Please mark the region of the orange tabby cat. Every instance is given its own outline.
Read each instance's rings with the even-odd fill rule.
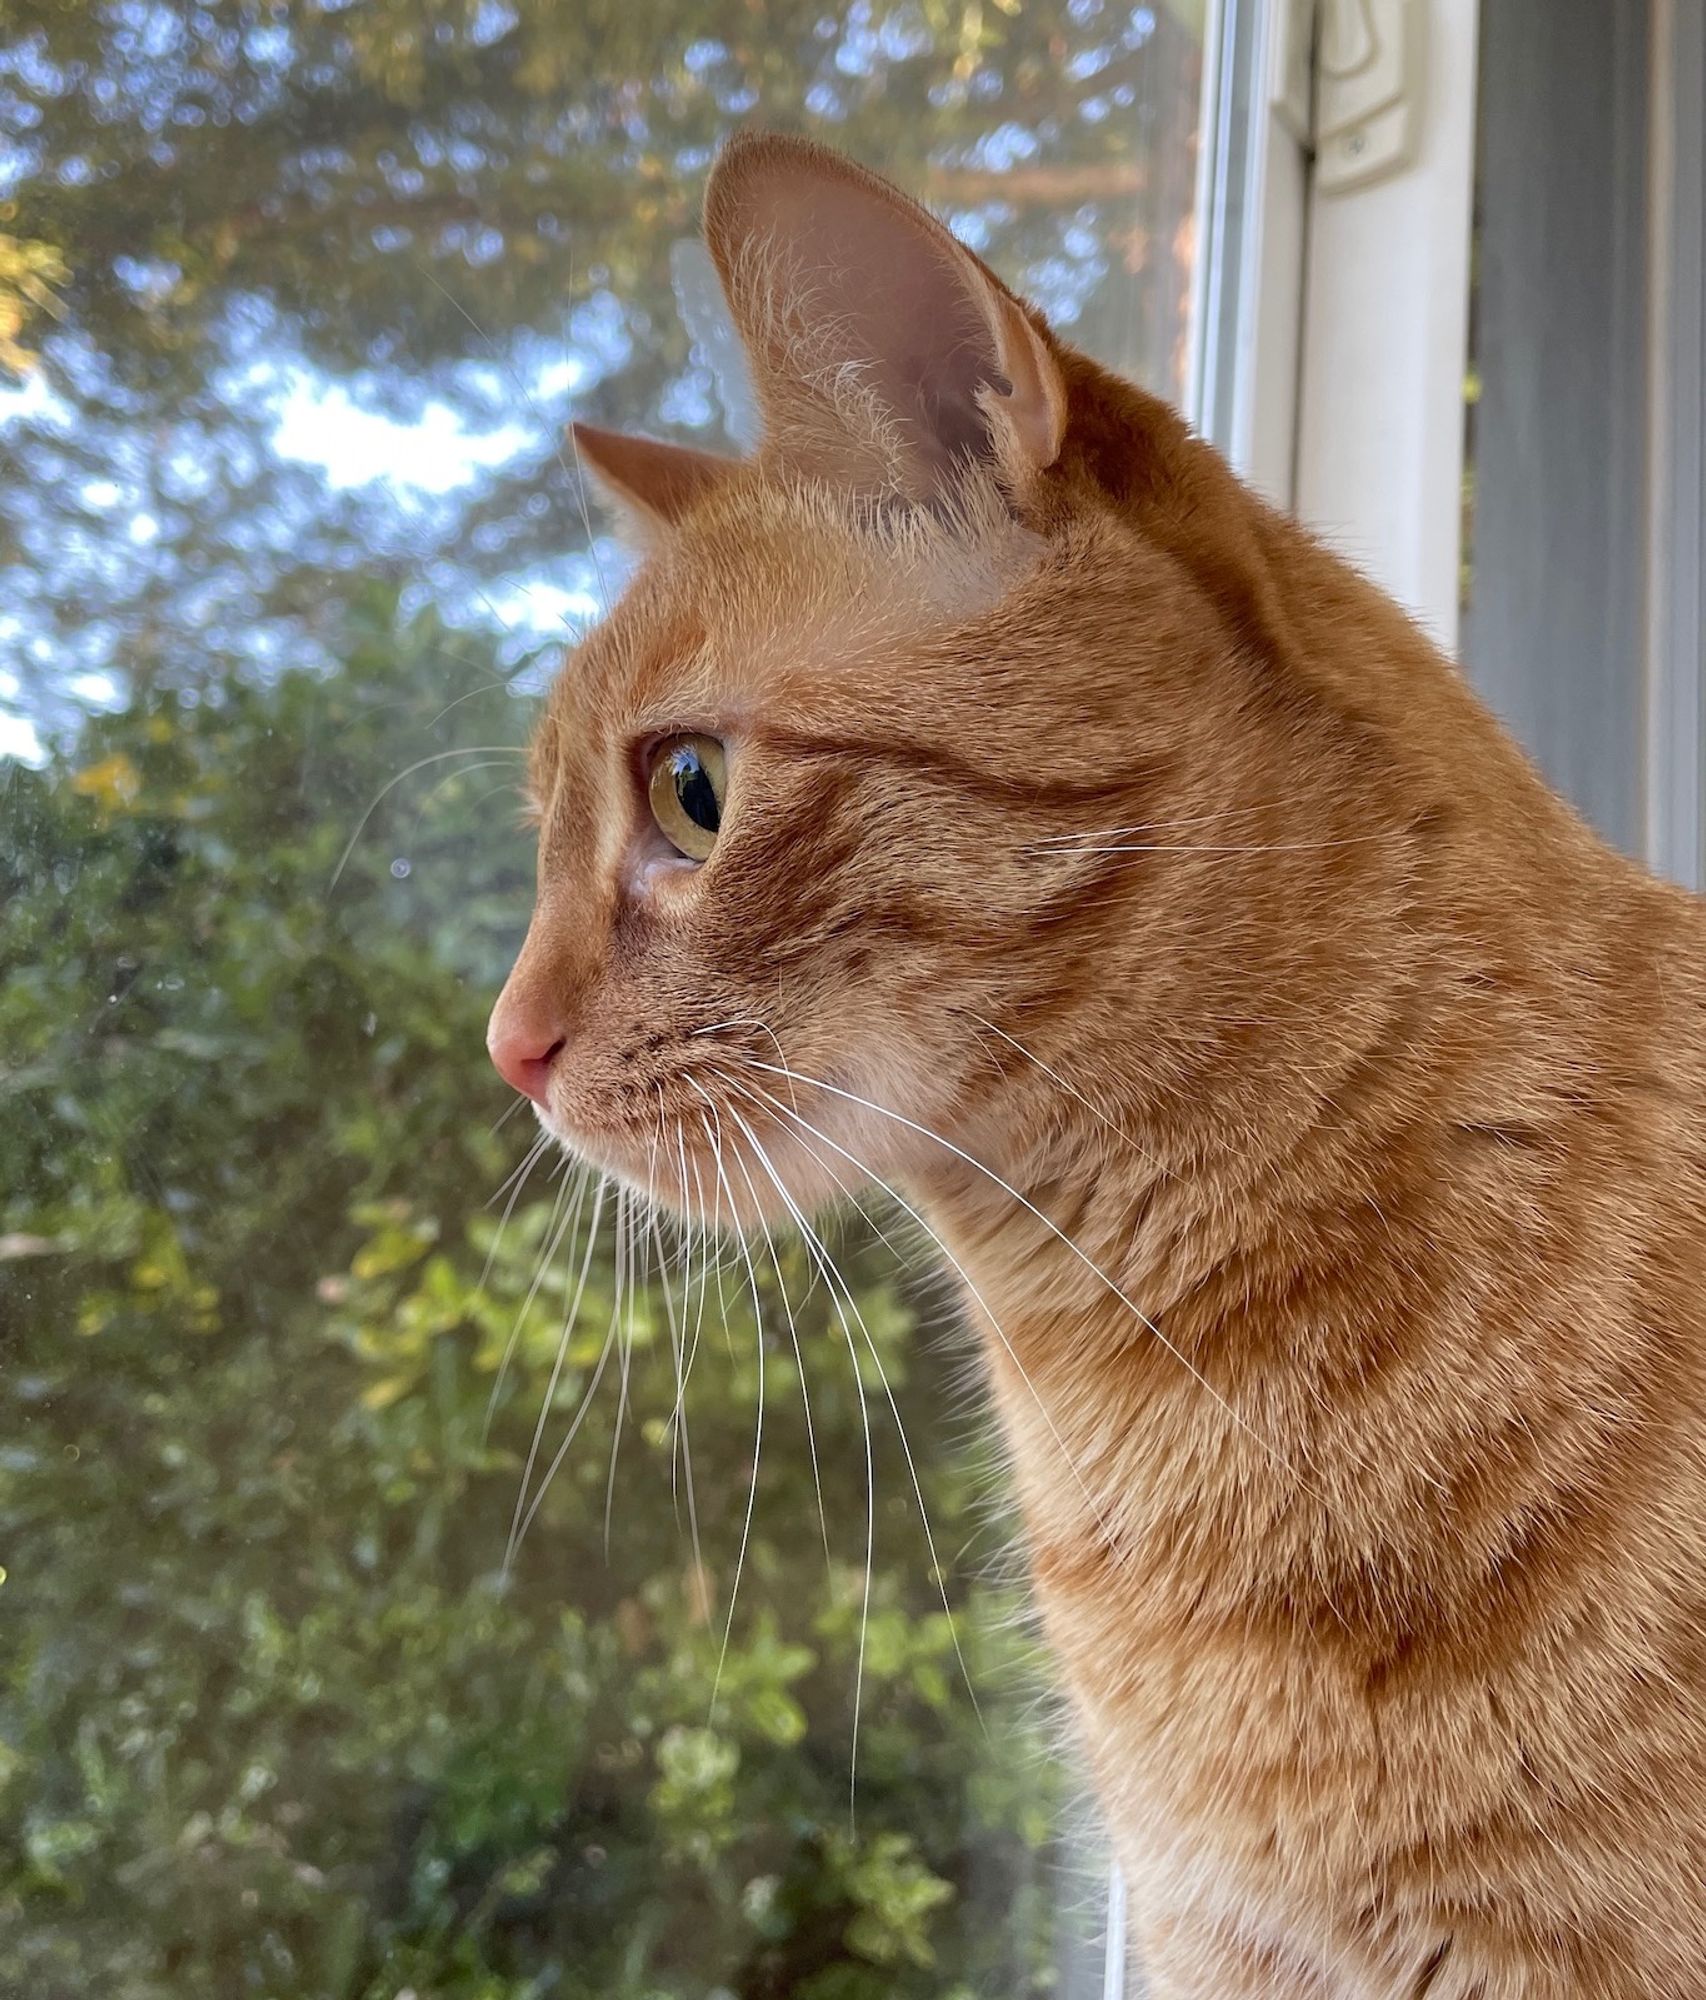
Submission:
[[[869,173],[799,140],[742,138],[723,154],[707,194],[707,236],[757,379],[766,437],[748,463],[583,429],[579,449],[642,525],[650,553],[628,592],[563,673],[537,741],[538,910],[491,1027],[494,1057],[570,1146],[673,1203],[786,1219],[862,1176],[890,1188],[937,1232],[980,1333],[1022,1497],[1035,1583],[1130,1884],[1151,1992],[1211,2000],[1537,2000],[1537,1995],[1706,1997],[1706,913],[1606,848],[1545,786],[1453,669],[1381,593],[1248,492],[1170,411],[1073,351],[925,212]]]

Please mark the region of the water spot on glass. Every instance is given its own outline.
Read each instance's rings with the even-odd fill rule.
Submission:
[[[74,1443],[68,1443],[63,1448],[63,1454],[66,1459],[75,1462],[81,1457],[80,1447]]]
[[[370,1037],[376,1032],[377,1018],[376,1013],[370,1012],[365,1017],[363,1023],[363,1033]]]
[[[390,863],[390,873],[395,879],[402,880],[407,879],[411,873],[412,865],[408,859],[399,856]]]
[[[163,977],[158,983],[159,988],[164,991],[173,992],[181,991],[185,983],[181,975],[171,974]]]

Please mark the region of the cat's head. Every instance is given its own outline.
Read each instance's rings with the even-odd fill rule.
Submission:
[[[1022,1020],[1057,1048],[1078,1012],[1142,983],[1130,861],[1080,850],[1087,832],[1140,823],[1201,756],[1203,667],[1231,643],[1185,563],[1143,529],[1119,482],[1131,458],[1185,448],[1177,419],[1072,353],[931,215],[872,174],[803,141],[748,137],[722,154],[707,193],[706,234],[752,369],[765,421],[761,449],[741,462],[582,428],[579,453],[633,520],[647,553],[628,590],[565,665],[538,731],[531,777],[540,824],[537,904],[528,937],[491,1022],[493,1057],[570,1146],[674,1204],[784,1213],[780,1183],[805,1207],[872,1171],[892,1179],[985,1109],[1016,1060],[1001,1027]]]

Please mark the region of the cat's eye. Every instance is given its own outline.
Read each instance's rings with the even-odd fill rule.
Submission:
[[[724,746],[714,738],[685,733],[663,740],[652,753],[648,781],[649,803],[658,828],[673,847],[686,858],[702,862],[712,853],[720,828],[726,791],[726,764]]]

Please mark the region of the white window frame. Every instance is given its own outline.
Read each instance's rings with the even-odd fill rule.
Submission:
[[[1290,0],[1211,0],[1205,25],[1205,76],[1197,203],[1207,254],[1199,263],[1188,408],[1195,423],[1225,452],[1235,469],[1281,506],[1292,505],[1299,348],[1302,320],[1309,163],[1306,149],[1280,112],[1294,15]]]
[[[1397,597],[1449,653],[1457,645],[1464,442],[1463,385],[1468,343],[1471,232],[1475,158],[1479,0],[1425,0],[1418,141],[1414,161],[1384,178],[1341,192],[1309,191],[1293,505],[1301,518]]]
[[[1465,432],[1463,402],[1468,336],[1482,0],[1414,0],[1422,15],[1424,57],[1417,156],[1400,172],[1340,194],[1309,186],[1295,406],[1296,450],[1290,489],[1265,481],[1309,525],[1396,596],[1451,655],[1459,650]],[[1648,0],[1647,125],[1646,381],[1639,421],[1646,457],[1646,491],[1634,496],[1644,550],[1644,634],[1631,648],[1628,684],[1608,691],[1632,713],[1638,767],[1628,779],[1639,795],[1622,801],[1626,840],[1656,869],[1696,889],[1706,886],[1706,344],[1706,0]],[[1576,722],[1561,716],[1579,762],[1597,755],[1586,701]],[[1532,498],[1541,529],[1549,496],[1538,490]],[[1309,10],[1310,0],[1273,0],[1276,7]],[[1263,360],[1274,374],[1283,338]],[[1629,505],[1630,495],[1608,493],[1607,504]]]
[[[1413,0],[1421,11],[1418,139],[1413,160],[1393,173],[1339,193],[1316,187],[1308,152],[1295,135],[1298,49],[1310,45],[1316,0],[1258,0],[1257,73],[1244,130],[1250,157],[1237,161],[1223,9],[1211,7],[1210,58],[1201,212],[1210,217],[1192,401],[1204,429],[1259,491],[1296,514],[1406,605],[1449,652],[1457,643],[1464,442],[1461,400],[1468,334],[1479,0]],[[1241,213],[1230,227],[1226,204],[1241,199]]]

